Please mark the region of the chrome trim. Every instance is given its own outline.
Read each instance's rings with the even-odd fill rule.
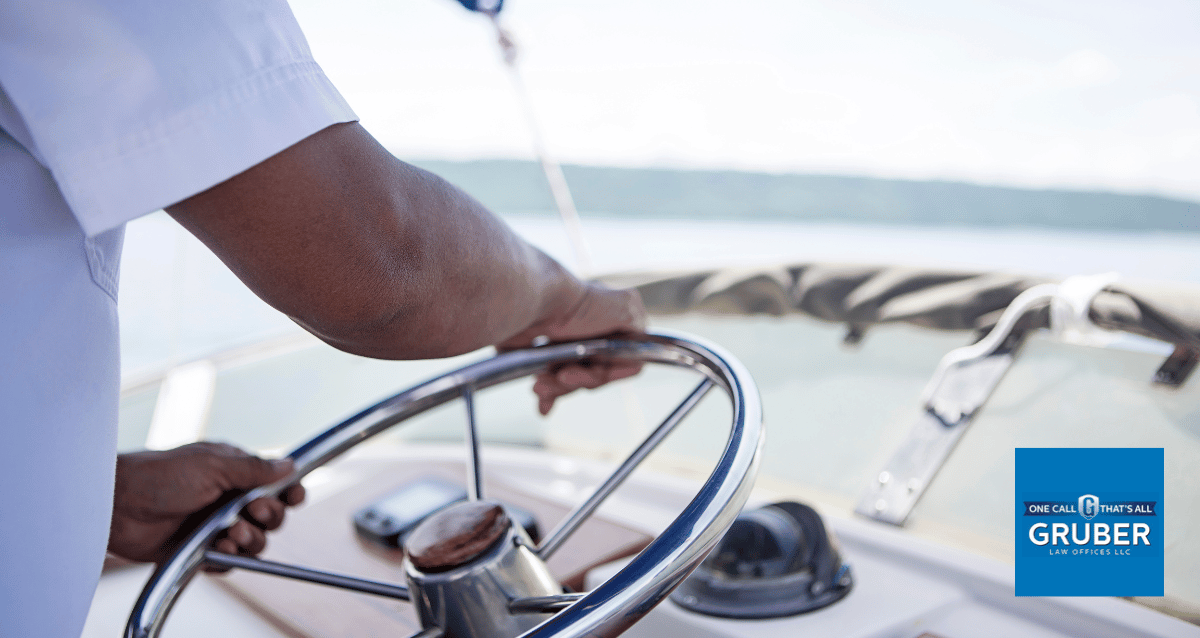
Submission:
[[[536,613],[548,613],[560,611],[583,598],[586,594],[580,593],[567,593],[554,595],[519,598],[509,602],[508,611],[513,614]]]
[[[1029,311],[1049,303],[1056,297],[1058,289],[1058,284],[1041,284],[1025,290],[1008,305],[991,331],[977,343],[952,350],[943,357],[923,393],[923,401],[927,409],[948,424],[953,424],[964,415],[974,413],[970,406],[948,405],[946,398],[939,395],[947,385],[946,376],[954,368],[982,361],[1000,350],[1014,330],[1018,321]]]
[[[424,382],[368,408],[311,439],[288,455],[294,462],[294,474],[272,485],[256,488],[220,508],[181,543],[177,551],[152,574],[133,609],[124,634],[125,638],[153,638],[158,635],[166,616],[180,592],[202,564],[204,553],[218,533],[236,522],[242,509],[256,498],[276,495],[321,465],[406,418],[459,397],[464,384],[482,389],[534,373],[552,364],[587,358],[620,358],[692,368],[711,379],[730,395],[733,417],[728,443],[712,474],[677,519],[621,572],[579,601],[528,633],[526,637],[617,635],[660,601],[697,566],[731,524],[750,494],[763,441],[761,404],[756,386],[744,366],[720,348],[694,337],[658,332],[639,339],[599,339],[507,352]]]
[[[206,550],[203,555],[204,563],[211,566],[242,569],[355,591],[407,601],[411,599],[408,586],[380,582],[287,564],[244,556],[233,555],[213,550]]]
[[[1056,297],[1059,287],[1055,284],[1042,284],[1031,288],[1018,295],[1003,312],[995,327],[977,343],[952,350],[943,357],[923,393],[924,408],[908,434],[873,481],[861,494],[854,512],[881,522],[902,526],[966,430],[975,415],[991,395],[1015,360],[1015,352],[1024,337],[1013,333],[1019,321],[1027,312],[1051,302]]]
[[[413,604],[423,627],[440,627],[448,638],[510,638],[518,635],[540,624],[550,612],[515,614],[509,613],[508,602],[515,599],[552,596],[562,591],[562,587],[546,565],[529,549],[530,541],[522,526],[510,524],[496,544],[483,555],[463,565],[444,572],[427,573],[416,567],[406,558],[403,563],[404,571],[413,593]]]

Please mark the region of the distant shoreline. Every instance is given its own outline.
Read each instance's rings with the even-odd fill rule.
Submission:
[[[657,168],[625,168],[566,165],[564,171],[579,209],[607,217],[740,221],[759,221],[984,228],[1038,228],[1119,231],[1161,231],[1175,233],[1200,233],[1200,203],[1156,195],[1051,189],[1039,190],[944,181],[925,181],[809,174],[779,174],[718,170],[692,170]],[[486,160],[464,161],[425,160],[413,162],[456,184],[497,212],[522,214],[555,209],[538,164],[519,160]]]

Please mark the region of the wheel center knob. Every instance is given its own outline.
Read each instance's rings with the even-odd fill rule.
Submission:
[[[450,506],[430,516],[414,529],[405,541],[405,550],[412,565],[423,572],[434,573],[450,570],[471,562],[496,544],[507,532],[511,523],[502,506],[493,501],[482,500],[464,502]]]

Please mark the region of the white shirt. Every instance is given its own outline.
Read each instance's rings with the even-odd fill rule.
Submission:
[[[123,223],[185,198],[233,176],[331,124],[357,119],[314,61],[290,10],[282,0],[79,1],[5,0],[0,11],[0,637],[74,638],[81,632],[103,559],[111,511],[119,373],[116,298]]]

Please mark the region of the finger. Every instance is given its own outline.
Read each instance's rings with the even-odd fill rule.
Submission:
[[[237,544],[236,553],[243,555],[255,555],[261,552],[266,546],[266,536],[264,531],[245,520],[240,520],[227,530],[227,538]]]
[[[568,364],[538,375],[534,385],[534,391],[540,395],[555,396],[560,396],[580,388],[595,388],[602,384],[605,376],[602,367],[598,365]]]
[[[564,367],[556,372],[554,376],[559,386],[573,390],[580,388],[594,389],[604,384],[606,380],[606,366],[600,365],[576,365],[572,364]]]
[[[280,498],[286,505],[293,506],[301,504],[304,500],[306,496],[306,491],[303,485],[298,483],[289,487],[281,493]]]
[[[214,542],[213,549],[219,552],[227,554],[237,554],[237,545],[230,539],[226,537],[222,537]],[[210,573],[227,573],[231,568],[213,566],[207,563],[204,567],[204,571]]]
[[[564,395],[538,395],[538,414],[545,416],[554,408],[554,402],[559,397]]]
[[[569,393],[578,388],[562,384],[554,373],[542,373],[536,379],[532,390],[540,397],[552,399]]]
[[[250,489],[275,482],[285,478],[292,473],[294,467],[291,459],[268,460],[260,458],[238,450],[239,454],[234,454],[213,457],[213,462],[217,471],[223,475],[228,482],[228,487],[232,489]]]
[[[581,364],[569,364],[556,369],[547,375],[540,375],[535,383],[535,392],[550,394],[558,393],[563,394],[579,388],[593,389],[615,380],[632,376],[640,371],[644,364],[634,361],[601,361]]]
[[[607,369],[606,383],[634,376],[640,373],[643,367],[641,363],[626,363],[621,364],[614,364]]]
[[[229,554],[238,554],[238,547],[236,542],[226,536],[218,539],[214,545],[214,549],[219,552]]]
[[[282,524],[285,516],[285,504],[277,498],[271,497],[265,497],[253,501],[245,507],[243,516],[258,527],[265,530],[274,530]]]
[[[538,398],[538,410],[543,415],[548,414],[557,398],[570,393],[579,388],[593,389],[612,381],[633,376],[641,370],[643,363],[634,361],[603,361],[584,365],[572,364],[553,371],[541,373],[536,378],[533,389]]]
[[[621,361],[610,365],[609,376],[610,381],[631,377],[639,373],[643,367],[643,363],[631,361]]]
[[[569,393],[572,389],[565,388],[555,379],[553,374],[548,372],[538,374],[533,385],[533,390],[538,399],[538,409],[540,414],[544,416],[548,414],[556,398],[565,394]]]

